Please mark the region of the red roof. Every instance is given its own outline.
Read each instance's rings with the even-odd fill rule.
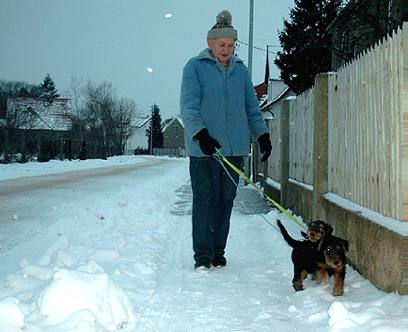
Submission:
[[[257,97],[258,101],[260,101],[267,95],[268,91],[268,85],[263,82],[254,87]]]

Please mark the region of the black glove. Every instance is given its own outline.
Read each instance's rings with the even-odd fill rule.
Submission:
[[[264,133],[266,134],[262,134],[257,140],[259,142],[260,148],[260,152],[263,153],[263,156],[261,160],[263,162],[267,160],[271,153],[272,149],[272,147],[269,133]]]
[[[216,152],[215,148],[221,148],[221,147],[218,141],[209,135],[208,130],[204,128],[193,137],[199,141],[200,148],[205,155],[211,155]]]

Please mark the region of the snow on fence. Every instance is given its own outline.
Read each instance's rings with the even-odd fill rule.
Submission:
[[[273,147],[272,157],[268,159],[268,165],[267,176],[280,183],[281,169],[281,145],[280,147],[282,141],[281,136],[281,114],[280,112],[276,114],[275,113],[275,117],[272,121],[268,121],[269,130]]]
[[[314,89],[309,89],[294,100],[290,102],[289,107],[289,177],[292,179],[302,183],[309,184],[313,184],[313,139],[314,117]]]
[[[402,218],[402,199],[401,172],[403,135],[402,134],[402,114],[403,60],[402,50],[403,43],[408,41],[403,39],[403,31],[399,29],[387,38],[385,38],[371,49],[338,70],[337,75],[329,75],[328,86],[328,155],[328,191],[340,196],[384,215],[398,219]]]

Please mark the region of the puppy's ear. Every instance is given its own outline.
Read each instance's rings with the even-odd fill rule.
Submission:
[[[325,231],[326,231],[326,235],[332,235],[333,231],[333,228],[328,224],[326,224]]]

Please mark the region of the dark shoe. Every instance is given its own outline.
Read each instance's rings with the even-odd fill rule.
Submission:
[[[222,255],[217,255],[213,257],[212,265],[215,267],[222,267],[226,266],[227,260],[226,262],[226,258]]]
[[[197,263],[196,261],[194,268],[197,270],[206,270],[210,269],[211,265],[208,261],[198,261]]]

